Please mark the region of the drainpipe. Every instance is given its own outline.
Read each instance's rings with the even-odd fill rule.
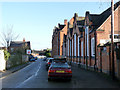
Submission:
[[[87,60],[87,31],[86,29],[86,70],[88,68],[88,64],[87,63],[88,63]]]
[[[95,43],[95,60],[94,69],[96,72],[96,44],[97,46],[96,42],[97,43],[96,39],[97,41],[96,36],[96,30],[94,31]]]
[[[100,47],[100,72],[102,72],[102,47]]]

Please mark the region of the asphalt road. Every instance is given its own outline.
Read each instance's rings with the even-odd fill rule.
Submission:
[[[73,76],[71,81],[59,80],[60,81],[55,80],[51,81],[48,81],[47,71],[45,67],[46,62],[41,60],[43,59],[40,59],[35,62],[32,62],[31,64],[24,68],[14,73],[2,78],[2,88],[120,88],[119,84],[117,84],[117,83],[110,80],[106,79],[100,75],[99,75],[96,73],[89,71],[84,70],[77,67],[72,67]]]

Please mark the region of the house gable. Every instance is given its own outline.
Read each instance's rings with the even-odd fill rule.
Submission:
[[[102,23],[103,25],[105,21],[108,20],[111,15],[111,7],[109,8],[102,13],[100,14],[89,14],[88,17],[89,15],[89,20],[92,22],[91,25],[92,26],[94,27],[91,29],[96,30],[100,27],[101,27]],[[116,12],[116,10],[119,6],[120,5],[120,1],[118,2],[114,5],[114,9]],[[90,22],[89,21],[89,23],[90,23]]]

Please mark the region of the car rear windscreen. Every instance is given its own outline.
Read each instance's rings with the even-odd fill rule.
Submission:
[[[52,68],[69,68],[71,67],[67,64],[63,64],[57,63],[59,64],[52,64]]]

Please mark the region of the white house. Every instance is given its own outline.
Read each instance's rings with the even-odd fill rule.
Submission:
[[[0,50],[0,71],[2,71],[6,69],[6,62],[4,58],[4,50]]]

